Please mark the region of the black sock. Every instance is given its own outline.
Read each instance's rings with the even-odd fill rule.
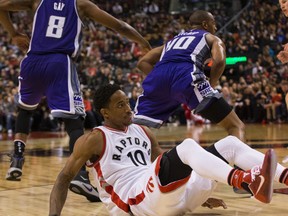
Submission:
[[[14,155],[19,156],[17,157],[22,157],[24,153],[25,149],[25,143],[23,141],[19,140],[15,140],[14,143]]]

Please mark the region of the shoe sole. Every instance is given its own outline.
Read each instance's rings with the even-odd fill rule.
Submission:
[[[269,149],[266,153],[264,159],[260,175],[256,177],[255,181],[253,182],[248,186],[256,199],[264,203],[270,203],[272,199],[273,191],[273,185],[277,164],[277,159],[276,154],[273,149]]]
[[[69,190],[79,195],[85,196],[90,202],[101,202],[101,201],[98,196],[97,199],[95,196],[88,193],[80,186],[79,185],[78,183],[74,183],[74,181],[71,181],[70,185],[69,186]],[[78,180],[77,182],[79,182]]]
[[[6,176],[6,180],[13,181],[21,181],[22,171],[21,169],[13,167],[11,167],[8,171],[7,175]]]

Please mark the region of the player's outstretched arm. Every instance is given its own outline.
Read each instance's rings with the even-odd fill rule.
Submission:
[[[9,12],[4,10],[0,10],[0,22],[2,26],[8,33],[11,38],[17,35],[17,32],[14,26],[13,25],[9,15]]]
[[[148,75],[152,70],[154,66],[159,60],[161,56],[162,51],[164,46],[160,46],[162,47],[157,47],[151,50],[140,59],[137,64],[137,68],[141,70],[145,75]]]
[[[101,154],[103,146],[103,138],[101,132],[97,131],[93,131],[83,135],[76,141],[75,146],[73,152],[68,159],[64,167],[58,176],[51,192],[50,196],[50,200],[49,215],[52,216],[60,215],[63,207],[65,203],[67,197],[68,189],[70,183],[77,174],[85,162],[92,158],[96,156]]]
[[[31,10],[34,5],[37,6],[39,4],[40,0],[0,0],[0,8],[1,10],[12,11],[16,11]]]
[[[11,21],[8,11],[0,10],[0,22],[2,26],[8,33],[11,39],[12,43],[16,45],[24,52],[26,52],[28,49],[30,41],[29,37],[27,35],[17,32],[14,26]]]
[[[151,47],[148,41],[142,37],[140,33],[135,29],[127,23],[112,16],[105,11],[101,9],[96,5],[92,2],[88,0],[77,0],[77,4],[80,16],[81,17],[86,17],[103,25],[117,32],[140,45],[143,53],[147,53],[151,48]]]

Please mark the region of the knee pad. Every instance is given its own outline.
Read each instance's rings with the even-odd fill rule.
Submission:
[[[68,134],[69,138],[69,147],[70,153],[72,153],[74,148],[75,143],[78,138],[84,134],[84,128],[83,123],[84,125],[84,119],[81,117],[80,117],[76,119],[63,119],[65,125],[65,129]]]
[[[175,147],[169,151],[164,153],[162,156],[160,164],[159,176],[159,180],[160,180],[162,186],[168,185],[170,183],[185,178],[190,175],[192,171],[191,167],[183,163],[179,157]]]
[[[76,119],[68,119],[64,118],[62,119],[64,123],[65,127],[65,129],[69,136],[73,131],[77,130],[81,130],[84,131],[84,127],[83,129],[84,123],[84,119],[81,117],[80,117]]]
[[[18,109],[18,113],[15,125],[15,133],[20,133],[29,134],[30,130],[30,119],[33,113],[34,112],[30,110],[26,110],[19,107]]]
[[[226,101],[222,96],[220,93],[216,93],[211,96],[205,97],[198,105],[195,109],[193,113],[198,114],[214,123],[218,123],[222,121],[232,110],[232,108]]]

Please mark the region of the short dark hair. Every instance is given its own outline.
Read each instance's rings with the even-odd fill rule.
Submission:
[[[115,84],[107,84],[102,86],[98,89],[97,89],[94,95],[94,105],[95,109],[99,114],[101,109],[107,107],[110,101],[111,96],[118,90],[121,90],[120,86]]]
[[[211,19],[211,17],[210,12],[202,10],[196,10],[194,11],[193,11],[189,18],[189,23],[191,26],[194,25],[201,25],[203,21],[207,21]]]

